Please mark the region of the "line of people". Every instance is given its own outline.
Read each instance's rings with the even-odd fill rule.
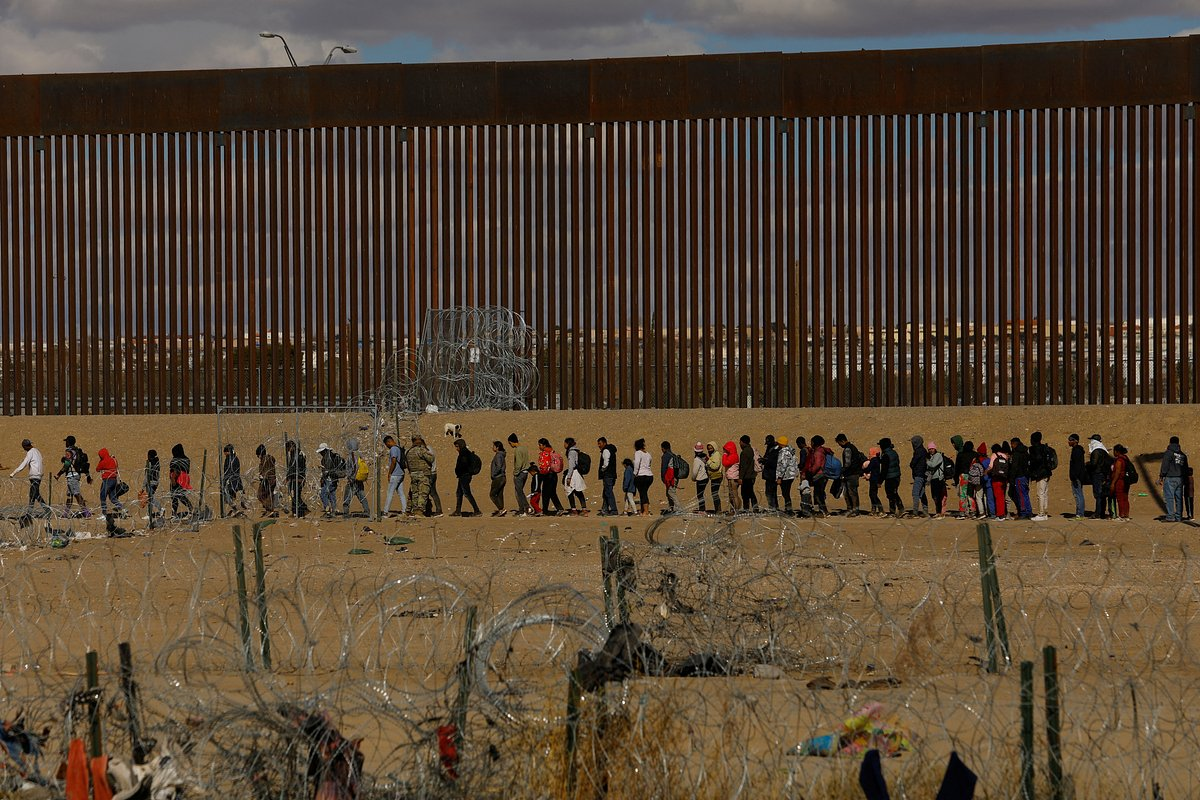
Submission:
[[[51,477],[56,481],[62,478],[66,486],[65,517],[90,518],[94,513],[82,493],[82,483],[93,484],[90,458],[72,434],[64,438],[64,449],[59,459],[59,469]],[[96,468],[100,478],[98,519],[106,521],[111,517],[128,518],[128,508],[121,500],[130,490],[130,484],[123,479],[115,453],[107,448],[100,448]],[[182,444],[175,444],[168,465],[168,489],[174,518],[182,519],[194,513],[194,507],[188,493],[193,490],[190,479],[191,463]],[[49,514],[53,511],[42,495],[42,484],[47,472],[43,453],[27,438],[20,443],[25,455],[20,464],[10,474],[10,479],[25,471],[29,484],[27,514]],[[138,503],[146,508],[152,524],[163,516],[164,510],[158,498],[163,466],[157,452],[153,449],[148,451],[141,475],[142,485],[138,495]]]

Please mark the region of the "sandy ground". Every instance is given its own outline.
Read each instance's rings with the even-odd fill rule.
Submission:
[[[806,564],[804,601],[828,629],[801,640],[833,642],[859,635],[852,657],[792,673],[784,683],[742,678],[736,693],[680,712],[696,732],[744,715],[755,721],[743,738],[776,754],[870,698],[909,708],[909,727],[920,727],[928,745],[921,764],[937,762],[953,748],[980,755],[1003,744],[1004,758],[1012,758],[1016,679],[981,676],[982,635],[975,525],[965,520],[907,521],[832,518],[746,534],[737,555],[747,564]],[[1135,674],[1157,694],[1160,723],[1167,727],[1197,698],[1199,669],[1190,657],[1197,573],[1189,555],[1195,527],[1157,523],[1158,497],[1143,480],[1133,498],[1133,523],[1075,522],[1056,516],[1073,508],[1065,470],[1052,481],[1050,521],[995,524],[993,530],[1016,654],[1040,662],[1040,645],[1059,642],[1076,687],[1108,700],[1122,690],[1108,688]],[[296,611],[277,611],[283,679],[298,689],[310,688],[298,639],[312,638],[321,675],[337,673],[334,638],[346,630],[334,617],[391,581],[414,575],[438,575],[484,598],[484,619],[531,589],[559,583],[577,589],[594,607],[601,607],[598,540],[614,523],[637,557],[658,564],[645,536],[649,520],[638,518],[446,518],[424,520],[281,520],[265,531],[266,566],[274,589],[293,597],[301,588],[345,595],[304,601],[328,614],[299,636]],[[37,547],[0,549],[0,570],[6,577],[6,628],[0,647],[10,697],[19,697],[21,664],[33,658],[48,673],[75,674],[88,646],[106,652],[124,637],[138,642],[139,659],[160,659],[172,636],[229,625],[231,522],[218,520],[199,529],[148,531],[137,514],[126,523],[139,535],[124,540],[84,539],[59,552]],[[946,448],[955,432],[979,442],[1041,430],[1065,461],[1067,435],[1101,433],[1108,444],[1123,443],[1153,471],[1169,435],[1179,434],[1187,451],[1198,410],[1190,406],[1159,407],[729,410],[618,412],[487,412],[429,415],[420,422],[444,466],[454,459],[442,425],[457,422],[469,443],[484,446],[515,431],[525,442],[574,436],[586,447],[605,434],[627,457],[634,439],[669,440],[686,453],[695,442],[778,435],[848,434],[861,448],[890,435],[907,463],[907,439],[916,432]],[[0,421],[0,460],[10,471],[20,460],[19,440],[27,436],[49,453],[70,433],[93,455],[104,445],[126,466],[152,446],[164,454],[180,441],[198,464],[208,448],[210,480],[216,473],[216,417],[12,417]],[[1072,752],[1127,750],[1139,741],[1124,710],[1111,730],[1090,730],[1087,715],[1070,716]],[[1193,735],[1174,732],[1156,758],[1174,797],[1198,790],[1185,765],[1200,752]],[[903,673],[901,690],[813,692],[806,683],[816,677],[861,679]],[[391,644],[398,650],[449,651],[430,662],[453,669],[457,625]],[[1080,785],[1115,780],[1134,794],[1146,771],[1106,759]],[[257,440],[277,436],[266,419],[262,432],[249,423],[223,427],[247,461]],[[633,612],[643,624],[654,623],[657,598],[648,590]],[[381,665],[365,657],[352,666],[353,677],[370,680]],[[825,765],[800,767],[804,786],[820,780]],[[825,584],[812,561],[853,586]],[[6,480],[5,498],[22,496],[25,482]],[[978,703],[1000,710],[996,719],[982,725]],[[454,505],[449,475],[440,487],[447,512]],[[77,532],[100,536],[100,523],[77,522]],[[476,478],[476,497],[487,512],[485,481]],[[391,535],[414,539],[403,549],[383,543]],[[368,743],[373,758],[390,752],[386,742]],[[689,649],[663,632],[660,644]],[[663,495],[657,482],[651,494],[656,512]],[[594,479],[587,495],[594,509],[599,493]],[[642,682],[643,698],[665,690]],[[384,639],[367,624],[363,640]],[[838,614],[857,622],[836,630]],[[316,442],[301,441],[312,458]],[[94,502],[97,483],[84,492]]]

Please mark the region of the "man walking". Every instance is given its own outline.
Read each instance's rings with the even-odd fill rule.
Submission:
[[[921,435],[915,435],[910,439],[913,449],[913,454],[909,464],[913,482],[912,491],[913,504],[911,511],[912,517],[928,516],[928,503],[925,493],[927,478],[929,454]]]
[[[343,498],[342,512],[343,516],[349,516],[352,497],[358,499],[362,507],[362,513],[367,519],[371,517],[370,507],[364,489],[364,484],[369,476],[369,464],[362,457],[359,450],[359,442],[353,438],[347,441],[347,478]]]
[[[306,516],[308,509],[307,505],[303,498],[303,490],[307,475],[307,463],[305,454],[300,450],[296,441],[288,440],[285,445],[286,477],[290,497],[291,515],[298,518]]]
[[[602,506],[599,516],[614,516],[618,514],[614,489],[617,476],[616,446],[610,444],[605,437],[599,437],[597,444],[600,450],[600,459],[597,474],[602,481],[603,489]]]
[[[22,471],[28,468],[29,491],[27,513],[31,513],[35,504],[39,505],[48,512],[49,508],[41,495],[40,488],[44,473],[44,466],[43,457],[39,449],[35,448],[30,439],[24,439],[21,444],[26,453],[25,457],[18,467],[9,476],[14,478]]]
[[[1086,503],[1083,487],[1087,478],[1086,457],[1084,449],[1080,442],[1080,434],[1074,433],[1068,437],[1068,444],[1070,452],[1068,474],[1076,507],[1073,519],[1080,520],[1085,519]]]
[[[661,441],[662,460],[660,464],[660,477],[665,487],[668,507],[663,514],[675,514],[678,509],[677,489],[679,478],[676,467],[676,458],[669,441]]]
[[[748,512],[759,512],[758,500],[755,490],[755,483],[757,475],[757,460],[749,435],[742,435],[739,440],[741,446],[738,462],[738,483],[740,487],[741,508]]]
[[[408,452],[407,459],[410,478],[411,502],[408,508],[408,515],[413,516],[420,515],[431,516],[425,507],[429,498],[434,458],[432,451],[426,446],[425,441],[421,435],[417,434],[412,437],[412,445]]]
[[[517,501],[517,511],[519,516],[525,516],[531,514],[531,509],[525,489],[530,461],[528,449],[520,443],[517,434],[513,431],[508,438],[509,447],[512,453],[513,464],[512,477],[512,485]]]
[[[845,433],[839,433],[834,439],[841,449],[842,472],[843,488],[848,516],[852,517],[857,516],[861,513],[858,493],[860,479],[863,473],[863,464],[866,459],[854,444],[850,442]]]
[[[1183,514],[1183,480],[1189,466],[1187,456],[1181,451],[1179,436],[1172,436],[1162,459],[1158,483],[1162,487],[1166,511],[1165,522],[1180,522]]]
[[[1018,519],[1029,519],[1033,516],[1030,498],[1029,450],[1019,437],[1012,437],[1010,441],[1011,455],[1011,473],[1010,482],[1012,487],[1011,495],[1016,506]]]
[[[1031,518],[1036,521],[1043,521],[1048,520],[1048,492],[1049,482],[1053,472],[1057,467],[1057,455],[1052,447],[1043,443],[1042,432],[1038,431],[1031,434],[1031,442],[1028,453],[1028,467],[1029,479],[1033,484],[1038,501],[1037,513]]]
[[[457,452],[455,468],[455,475],[457,480],[456,493],[456,510],[449,516],[480,516],[480,511],[471,489],[471,481],[474,475],[480,471],[481,464],[477,463],[478,457],[469,450],[464,439],[458,438],[453,442]],[[464,497],[468,500],[472,508],[471,512],[462,512],[462,504]]]
[[[329,518],[336,514],[337,500],[337,490],[339,481],[346,476],[346,462],[341,456],[331,449],[328,443],[323,442],[318,445],[317,451],[320,461],[321,472],[320,477],[321,481],[319,495],[324,517]]]
[[[400,514],[403,515],[407,513],[407,498],[403,487],[407,466],[407,459],[405,451],[396,441],[393,436],[387,435],[384,439],[384,444],[388,449],[388,489],[385,503],[381,513],[385,516],[390,515],[393,496],[399,494],[401,507]]]
[[[240,460],[235,451],[233,444],[228,443],[223,446],[223,459],[221,471],[221,492],[225,508],[224,514],[234,516],[241,513],[242,508],[239,504],[238,496],[244,491]]]
[[[68,436],[65,440],[66,448],[62,457],[60,470],[55,474],[54,478],[65,477],[67,485],[67,496],[65,512],[69,518],[72,514],[71,510],[73,501],[77,500],[80,507],[80,515],[85,517],[91,515],[87,504],[80,491],[80,479],[81,475],[78,465],[78,457],[74,446],[75,440],[73,436]]]

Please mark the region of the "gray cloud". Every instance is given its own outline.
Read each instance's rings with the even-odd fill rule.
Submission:
[[[279,66],[286,63],[279,42],[260,40],[255,34],[264,28],[284,32],[301,63],[319,63],[334,43],[381,44],[405,35],[431,41],[436,60],[531,59],[700,53],[708,37],[845,38],[848,49],[863,37],[969,33],[1026,35],[1117,22],[1125,18],[1163,15],[1196,16],[1195,0],[1031,0],[655,0],[614,0],[584,4],[549,0],[447,0],[417,3],[410,0],[264,0],[0,0],[0,73]]]

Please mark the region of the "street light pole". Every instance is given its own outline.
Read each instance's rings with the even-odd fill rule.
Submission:
[[[341,45],[337,46],[334,46],[329,52],[324,62],[324,66],[330,63],[334,53],[339,50],[346,54],[353,54],[358,52],[357,48],[349,45]]]
[[[292,66],[297,67],[298,65],[285,39],[282,35],[276,33],[264,31],[259,34],[261,38],[277,38],[282,42],[287,56]]]

